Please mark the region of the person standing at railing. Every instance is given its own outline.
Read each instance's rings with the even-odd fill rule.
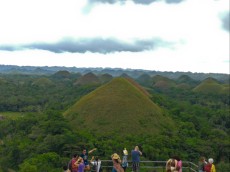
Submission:
[[[70,172],[77,172],[78,170],[78,168],[75,164],[76,161],[78,160],[79,156],[78,154],[74,154],[72,158],[69,162],[68,164],[68,168]]]
[[[177,160],[176,170],[179,172],[182,172],[182,161],[179,156],[173,156],[172,158],[176,160]]]
[[[207,163],[205,160],[205,157],[200,157],[200,159],[198,163],[198,172],[204,172],[205,171],[204,168]]]
[[[215,165],[212,163],[214,162],[213,158],[209,158],[208,160],[208,164],[206,164],[204,169],[206,169],[203,171],[208,172],[216,172]]]
[[[90,161],[90,162],[93,166],[93,167],[91,171],[98,172],[102,172],[101,161],[98,156],[94,157],[93,155]]]
[[[139,172],[140,168],[140,157],[142,154],[142,152],[140,151],[138,146],[135,146],[134,150],[131,151],[132,161],[132,171],[135,172]]]
[[[82,154],[79,156],[82,157],[83,160],[85,165],[85,170],[89,171],[90,170],[90,166],[88,160],[88,154],[90,154],[96,150],[98,149],[96,148],[93,149],[89,151],[88,151],[85,149],[82,150]]]
[[[170,158],[166,163],[166,172],[178,172],[177,165],[178,161],[176,159],[172,158]]]
[[[125,172],[126,170],[126,169],[128,166],[128,159],[127,161],[128,157],[128,150],[127,152],[126,148],[124,148],[123,153],[122,162],[122,166]]]
[[[77,161],[76,160],[75,164],[78,168],[78,171],[76,172],[84,172],[85,168],[85,164],[83,158],[81,157],[79,157]]]
[[[121,166],[121,161],[120,156],[116,153],[112,154],[111,156],[113,163],[113,167],[112,172],[124,172],[124,170]]]

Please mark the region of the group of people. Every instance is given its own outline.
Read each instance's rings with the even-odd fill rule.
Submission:
[[[97,157],[92,156],[92,158],[89,162],[88,159],[88,155],[95,151],[97,149],[95,148],[89,151],[88,152],[85,148],[80,155],[76,154],[74,154],[72,158],[67,165],[63,167],[64,172],[81,172],[88,171],[92,170],[96,172],[100,172],[102,171],[101,164],[101,160]],[[113,164],[112,172],[125,172],[129,164],[128,163],[128,152],[126,148],[125,149],[124,147],[122,161],[120,157],[117,153],[112,154],[111,157]],[[135,172],[139,172],[140,166],[140,157],[142,154],[142,152],[140,151],[138,146],[134,146],[136,147],[131,151],[132,161],[132,171]],[[92,169],[91,169],[90,164],[94,167],[96,168]]]
[[[169,159],[166,163],[166,172],[182,172],[182,160],[177,156],[173,156],[173,157]],[[216,172],[215,165],[212,163],[214,162],[213,158],[209,158],[208,161],[209,162],[206,162],[205,157],[200,157],[200,159],[198,165],[198,172]]]
[[[123,154],[122,160],[121,160],[119,155],[116,153],[112,154],[111,159],[112,157],[113,165],[112,172],[125,172],[127,167],[128,167],[128,151],[124,147]],[[140,151],[138,146],[134,146],[136,147],[131,151],[132,163],[132,171],[135,172],[139,172],[140,170],[140,157],[142,154],[142,152]]]
[[[88,159],[88,155],[95,151],[97,149],[95,148],[89,151],[85,149],[83,149],[81,154],[79,155],[75,154],[69,162],[67,166],[63,166],[64,172],[79,172],[90,171],[91,169],[90,164],[94,167],[93,171],[97,172],[101,172],[102,170],[101,166],[102,168],[101,160],[97,157],[92,156],[91,160],[89,162]],[[112,154],[111,157],[113,164],[112,172],[125,172],[127,167],[129,166],[128,159],[128,152],[126,148],[124,148],[123,153],[122,160],[120,157],[117,153]],[[166,172],[182,172],[182,160],[177,156],[172,156],[166,163]],[[201,157],[199,161],[198,168],[198,172],[216,172],[215,165],[212,163],[214,162],[212,158],[209,158],[207,163],[205,157]],[[132,172],[139,172],[140,170],[140,157],[143,153],[140,151],[138,146],[134,146],[136,147],[131,151],[132,165]]]
[[[207,163],[207,161],[206,161],[205,157],[200,157],[199,163],[198,164],[198,168],[199,172],[216,172],[216,171],[213,158],[209,158]]]
[[[69,162],[68,165],[63,167],[64,172],[80,172],[89,171],[90,169],[90,163],[92,164],[97,163],[97,167],[99,167],[100,169],[101,163],[97,157],[95,159],[94,156],[92,158],[89,163],[88,159],[88,155],[95,151],[97,149],[95,148],[93,149],[89,151],[88,151],[85,149],[83,149],[81,154],[80,155],[76,154],[74,154],[72,158]],[[100,171],[95,171],[98,172]]]
[[[182,160],[177,156],[172,156],[166,163],[166,172],[182,172]]]

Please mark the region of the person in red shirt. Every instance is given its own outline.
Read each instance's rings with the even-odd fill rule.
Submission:
[[[70,171],[73,172],[77,172],[78,170],[78,166],[75,165],[77,160],[78,160],[79,156],[76,154],[74,154],[72,159],[71,162],[71,167]]]

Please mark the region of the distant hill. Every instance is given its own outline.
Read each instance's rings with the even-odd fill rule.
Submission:
[[[207,94],[229,94],[229,85],[225,84],[224,86],[224,84],[220,84],[216,79],[212,78],[208,78],[203,81],[198,86],[193,89],[193,91]]]
[[[85,68],[71,67],[55,66],[49,67],[51,66],[27,66],[5,65],[0,65],[0,74],[24,74],[47,75],[51,75],[59,71],[68,71],[71,73],[81,73],[81,75],[87,74],[87,73],[91,72],[97,75],[100,74],[104,74],[106,73],[112,75],[113,77],[117,77],[120,76],[125,73],[126,74],[131,77],[135,79],[144,74],[147,74],[152,77],[158,75],[159,75],[172,79],[176,79],[180,77],[182,75],[186,75],[197,81],[201,81],[207,78],[211,77],[216,79],[222,83],[229,84],[230,80],[230,78],[229,74],[207,73],[203,73],[181,72],[159,71],[150,70],[136,69],[132,69],[110,68]]]
[[[74,84],[75,85],[88,85],[99,84],[101,83],[99,78],[94,73],[90,72],[82,76],[78,79],[77,80]]]
[[[187,75],[181,75],[177,80],[176,78],[176,82],[182,84],[182,83],[191,85],[195,85],[198,84],[198,81],[197,81],[193,79]]]
[[[125,78],[114,78],[114,79],[108,83],[98,88],[92,92],[83,97],[64,113],[64,115],[70,122],[71,126],[77,130],[80,128],[89,130],[98,134],[109,135],[114,132],[118,132],[121,135],[138,134],[142,134],[144,133],[152,135],[156,134],[163,130],[164,127],[169,127],[173,128],[173,123],[171,119],[163,115],[163,114],[160,108],[150,100],[150,98],[140,90],[140,88],[135,85]]]
[[[70,72],[66,70],[63,70],[59,71],[52,75],[55,77],[58,78],[69,78],[70,76]]]
[[[175,78],[175,83],[176,81],[177,85],[176,87],[180,89],[186,90],[190,90],[196,86],[201,82],[196,80],[195,80],[190,77],[187,75],[182,75],[176,79]]]
[[[136,79],[136,81],[140,84],[144,86],[151,87],[153,84],[153,80],[150,75],[145,73],[146,74],[143,74]]]
[[[127,73],[123,73],[118,77],[129,78],[133,78],[127,74]]]
[[[173,87],[176,87],[176,85],[175,81],[166,77],[159,75],[157,75],[153,77],[153,87],[156,88],[164,90],[169,89]]]
[[[102,83],[106,83],[112,80],[113,78],[113,76],[111,75],[106,73],[106,74],[99,75],[99,78]]]
[[[31,85],[34,86],[43,87],[46,88],[44,87],[54,86],[55,85],[50,79],[46,78],[43,77],[43,78],[36,79]]]

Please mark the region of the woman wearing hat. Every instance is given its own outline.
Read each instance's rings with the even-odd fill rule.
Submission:
[[[111,156],[113,163],[113,167],[112,172],[124,172],[124,170],[121,166],[121,160],[118,154],[116,153],[112,154]]]
[[[124,170],[125,172],[126,170],[126,169],[128,166],[128,159],[127,161],[128,155],[128,150],[127,152],[126,148],[124,148],[123,153],[122,163],[122,167]]]

